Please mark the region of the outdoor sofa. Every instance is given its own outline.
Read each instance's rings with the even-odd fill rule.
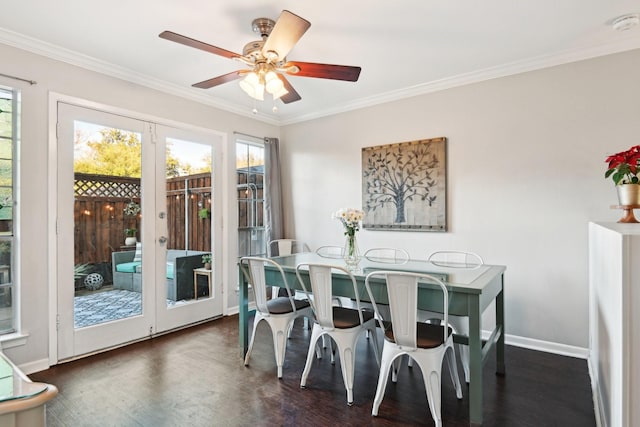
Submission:
[[[203,267],[202,255],[210,252],[192,251],[171,249],[167,251],[166,274],[166,298],[173,301],[194,299],[194,269]],[[124,289],[141,293],[141,276],[142,269],[140,244],[135,251],[112,252],[112,259],[113,285],[114,289]]]

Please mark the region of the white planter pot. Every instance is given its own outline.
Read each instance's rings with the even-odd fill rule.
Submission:
[[[133,237],[126,237],[125,241],[125,245],[128,246],[135,246],[137,242],[137,238],[135,236]]]

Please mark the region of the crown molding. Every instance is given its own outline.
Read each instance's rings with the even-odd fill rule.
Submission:
[[[368,97],[355,100],[344,104],[337,108],[328,109],[304,115],[281,121],[279,125],[288,125],[369,107],[462,86],[489,80],[538,70],[622,52],[631,50],[640,49],[640,32],[637,37],[630,37],[623,40],[585,48],[561,52],[556,54],[540,56],[458,75]]]
[[[104,61],[5,29],[0,29],[0,42],[24,50],[72,65],[114,77],[156,90],[276,126],[283,126],[302,122],[373,106],[488,80],[537,70],[640,48],[640,34],[636,34],[608,43],[551,54],[514,62],[458,75],[355,100],[335,108],[331,108],[287,118],[275,118],[262,113],[254,114],[244,106],[213,99],[197,91],[148,76],[126,68],[113,65]]]
[[[277,126],[281,123],[277,119],[260,113],[254,114],[244,106],[216,100],[198,91],[151,77],[141,73],[103,61],[99,59],[64,48],[8,30],[0,28],[0,43],[21,49],[42,56],[85,69],[103,74],[186,99],[236,114]]]

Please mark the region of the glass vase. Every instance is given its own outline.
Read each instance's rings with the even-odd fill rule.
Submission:
[[[358,264],[360,260],[360,255],[359,251],[358,244],[355,234],[351,235],[347,235],[346,237],[344,249],[344,258],[347,269],[353,270],[356,269]]]

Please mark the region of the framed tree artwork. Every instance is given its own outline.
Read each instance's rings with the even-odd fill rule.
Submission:
[[[446,198],[446,138],[442,137],[370,147],[362,148],[363,201],[362,205],[365,213],[363,228],[373,230],[447,231]]]

